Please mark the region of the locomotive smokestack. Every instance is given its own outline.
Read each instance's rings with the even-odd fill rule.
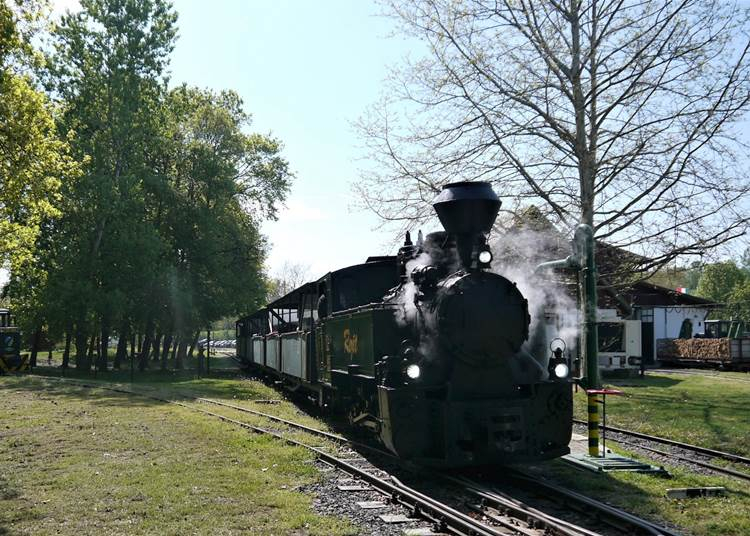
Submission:
[[[445,185],[442,191],[434,201],[433,206],[443,226],[447,232],[455,237],[458,251],[462,264],[466,270],[471,268],[475,246],[483,245],[486,234],[490,231],[500,209],[501,202],[493,190],[490,184],[486,182],[458,182]]]

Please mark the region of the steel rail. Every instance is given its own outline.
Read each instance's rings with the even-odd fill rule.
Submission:
[[[612,440],[618,443],[641,449],[671,458],[703,467],[714,471],[745,480],[750,481],[750,474],[743,473],[732,469],[712,464],[699,460],[686,457],[673,453],[638,444],[623,440]]]
[[[508,474],[513,480],[521,483],[537,493],[542,489],[548,497],[559,500],[564,497],[566,504],[577,503],[586,512],[590,513],[591,509],[595,510],[599,515],[612,521],[612,525],[620,529],[623,522],[647,534],[655,536],[681,536],[681,534],[672,530],[643,519],[618,508],[555,484],[543,480],[518,470],[510,470]]]
[[[59,378],[45,377],[86,388],[106,390],[122,394],[135,395],[165,403],[172,404],[210,416],[258,434],[269,435],[290,445],[304,448],[316,454],[319,459],[365,481],[381,494],[389,496],[392,501],[411,508],[414,512],[440,526],[441,530],[449,530],[458,536],[508,536],[504,533],[499,532],[492,527],[484,524],[467,515],[404,485],[394,477],[390,476],[391,482],[367,472],[351,464],[346,460],[338,458],[322,449],[282,435],[277,432],[260,427],[182,402],[171,400],[150,394],[99,384],[94,384]]]
[[[194,399],[199,401],[229,408],[242,412],[262,417],[317,436],[341,443],[345,443],[364,450],[393,459],[399,459],[395,455],[391,453],[364,443],[349,439],[345,437],[281,418],[267,413],[240,406],[203,397],[195,397]]]
[[[614,427],[609,425],[605,426],[600,424],[599,428],[606,432],[611,431],[617,433],[668,445],[699,453],[716,458],[720,458],[742,464],[750,465],[750,458],[745,457],[738,455],[673,440],[625,429]],[[588,422],[578,419],[573,419],[575,423],[584,425]]]
[[[568,536],[600,536],[599,533],[594,532],[546,513],[530,506],[502,492],[492,490],[481,484],[465,477],[453,477],[447,476],[446,478],[458,484],[481,500],[486,505],[487,501],[497,509],[512,511],[516,517],[520,518],[524,517],[536,520],[544,529]],[[502,519],[496,519],[489,514],[496,522],[503,523]],[[482,512],[482,508],[477,508],[477,512]]]

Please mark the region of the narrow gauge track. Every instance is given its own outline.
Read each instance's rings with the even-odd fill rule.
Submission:
[[[713,459],[721,459],[744,465],[750,467],[750,458],[731,453],[720,451],[656,436],[621,428],[610,426],[605,426],[600,424],[600,429],[606,432],[612,432],[623,435],[683,449],[685,451],[700,454]],[[702,465],[718,472],[724,472],[733,476],[742,475],[742,477],[747,477],[747,475],[719,466],[703,462],[696,465]],[[671,453],[648,448],[644,450],[648,450],[679,459],[683,458],[681,456]],[[612,438],[613,441],[626,444],[642,447],[626,441],[620,441],[616,438]],[[575,424],[587,425],[586,421],[579,419],[574,419]],[[684,459],[692,463],[698,461],[690,458]]]
[[[139,396],[175,405],[210,416],[256,433],[269,435],[288,444],[302,447],[312,451],[323,461],[371,485],[374,490],[411,509],[413,513],[433,523],[441,531],[462,536],[506,536],[510,534],[525,536],[554,535],[567,536],[600,536],[600,534],[535,508],[488,485],[466,477],[457,477],[441,473],[433,475],[445,481],[458,485],[462,492],[474,497],[478,502],[466,506],[479,518],[489,520],[493,525],[486,524],[406,485],[393,475],[389,475],[386,480],[351,464],[346,459],[338,458],[322,449],[285,436],[278,432],[246,423],[190,404],[116,386],[93,384],[61,378],[43,377],[91,389],[100,389],[125,394]],[[509,476],[516,482],[563,505],[627,534],[678,536],[680,534],[607,504],[516,470],[509,470]],[[193,401],[229,408],[236,411],[249,414],[354,448],[365,450],[394,461],[399,460],[390,453],[369,445],[256,410],[217,400],[175,392],[180,396]]]

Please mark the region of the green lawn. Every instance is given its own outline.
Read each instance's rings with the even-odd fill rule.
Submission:
[[[104,391],[88,391],[37,376],[0,377],[0,391],[6,410],[0,431],[0,533],[23,534],[79,533],[160,534],[336,534],[354,531],[342,521],[317,517],[310,510],[310,498],[293,490],[317,478],[309,453],[264,437],[250,434],[182,408]],[[626,473],[599,475],[569,467],[559,460],[538,465],[538,470],[577,490],[658,521],[669,523],[697,536],[750,535],[750,498],[744,482],[732,478],[700,476],[672,467],[673,479]],[[730,405],[741,405],[747,396],[746,383],[683,376],[616,382],[629,396],[610,400],[610,422],[651,432],[720,447],[747,444],[747,411],[736,413],[727,408],[726,394],[739,398]],[[197,376],[194,371],[172,372],[151,371],[135,375],[136,383],[128,385],[129,371],[100,373],[97,379],[68,370],[68,376],[79,376],[90,382],[120,382],[137,391],[179,400],[198,395],[219,399],[321,428],[326,424],[305,414],[270,387],[223,373],[209,378]],[[678,500],[666,499],[666,488],[725,485],[727,497]],[[266,420],[224,408],[204,407],[262,427],[270,425]],[[321,444],[321,440],[298,432],[294,436],[309,443]],[[37,373],[60,375],[59,369],[39,367]],[[716,437],[745,436],[717,445]],[[702,415],[695,407],[707,407],[710,427]],[[273,405],[253,401],[271,399],[280,401]],[[578,394],[575,402],[579,405],[585,400]]]
[[[624,391],[624,396],[607,396],[607,424],[717,449],[733,452],[747,456],[750,450],[750,384],[745,381],[748,375],[728,375],[721,379],[692,375],[647,374],[646,378],[606,381],[605,385]],[[543,464],[543,470],[565,484],[644,516],[661,520],[677,526],[686,533],[701,536],[750,535],[750,496],[747,483],[734,478],[700,476],[680,468],[666,467],[675,477],[668,480],[652,476],[632,473],[614,473],[599,475],[575,469],[559,461]],[[728,492],[725,497],[676,500],[665,498],[666,488],[725,486]],[[586,396],[580,389],[575,398],[575,415],[586,420]],[[616,452],[641,459],[626,449],[618,448]]]
[[[0,534],[330,534],[347,534],[355,532],[345,521],[317,516],[311,509],[312,498],[294,490],[320,477],[307,450],[287,446],[269,437],[251,434],[177,406],[100,390],[88,390],[33,376],[0,377],[0,396],[3,402],[2,430],[0,434]],[[230,399],[237,397],[251,399],[277,397],[273,391],[255,382],[185,379],[170,388],[185,388]],[[164,390],[164,380],[138,387]],[[294,413],[291,404],[282,411]]]
[[[652,475],[625,472],[600,474],[576,468],[560,460],[537,465],[535,471],[568,487],[651,520],[674,528],[683,534],[697,536],[747,536],[750,532],[750,495],[746,482],[728,477],[713,477],[701,476],[679,468],[667,467],[673,477],[669,479]],[[673,488],[696,487],[702,486],[724,486],[727,492],[725,497],[681,499],[666,498],[666,489]],[[619,453],[645,460],[622,449],[612,449]]]
[[[646,378],[607,381],[607,385],[620,389],[625,392],[624,396],[607,396],[607,422],[612,425],[746,456],[750,456],[750,383],[746,382],[750,375],[728,375],[720,379],[696,375],[647,373]],[[578,418],[586,420],[586,397],[580,390],[575,399],[575,413]]]

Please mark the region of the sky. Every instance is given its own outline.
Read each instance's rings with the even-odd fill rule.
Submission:
[[[179,36],[171,61],[171,85],[185,83],[203,88],[236,90],[244,100],[246,111],[253,115],[252,131],[272,135],[284,143],[283,153],[296,176],[288,199],[276,222],[265,223],[262,228],[271,245],[267,264],[270,274],[277,273],[286,262],[309,266],[311,278],[348,265],[362,263],[369,256],[389,253],[394,237],[373,214],[354,209],[353,181],[357,179],[363,153],[352,124],[381,93],[389,66],[396,64],[408,51],[408,44],[399,37],[390,37],[394,22],[379,15],[381,8],[368,0],[213,0],[176,0],[173,5],[178,13]],[[77,0],[54,0],[55,13],[79,8]]]

